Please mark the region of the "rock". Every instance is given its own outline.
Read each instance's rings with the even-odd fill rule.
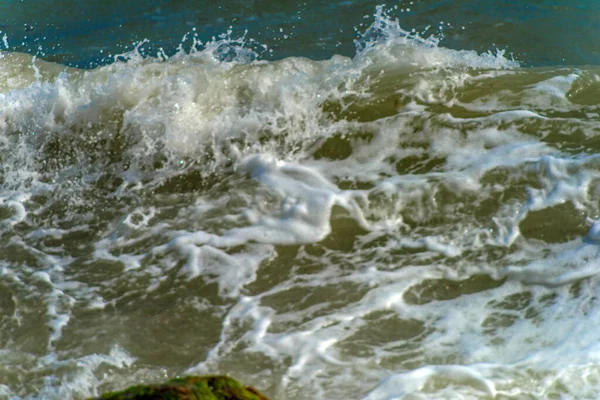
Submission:
[[[171,380],[164,384],[142,385],[133,386],[122,391],[107,393],[94,400],[267,400],[269,399],[252,387],[244,387],[236,380],[227,376],[205,376],[203,377],[191,376]]]

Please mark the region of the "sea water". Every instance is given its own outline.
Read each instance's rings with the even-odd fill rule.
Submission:
[[[384,4],[364,0],[324,2],[46,1],[7,1],[0,4],[0,375],[0,399],[81,399],[134,384],[159,381],[186,374],[229,374],[277,399],[596,399],[600,392],[600,121],[600,55],[597,48],[599,6],[594,2],[407,1]]]

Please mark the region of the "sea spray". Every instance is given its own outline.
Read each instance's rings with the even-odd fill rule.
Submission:
[[[2,395],[27,398],[62,398],[91,396],[135,383],[189,373],[229,373],[256,384],[276,399],[399,398],[594,397],[598,389],[597,346],[597,246],[587,221],[598,219],[599,182],[595,67],[524,69],[504,53],[449,49],[405,30],[379,7],[373,24],[359,39],[354,57],[335,55],[325,60],[291,57],[269,62],[260,57],[260,46],[226,36],[167,55],[143,56],[139,47],[94,70],[80,70],[15,53],[3,53],[0,89],[0,324]]]

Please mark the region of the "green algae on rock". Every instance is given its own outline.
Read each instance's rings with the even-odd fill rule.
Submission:
[[[163,384],[139,385],[130,387],[122,391],[107,393],[94,400],[267,400],[269,399],[252,387],[245,387],[240,383],[234,379],[227,376],[207,376],[201,377],[193,376],[189,376],[171,380]]]

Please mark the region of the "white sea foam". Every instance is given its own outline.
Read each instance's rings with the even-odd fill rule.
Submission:
[[[493,382],[485,378],[477,371],[477,367],[467,367],[459,365],[446,365],[444,366],[428,366],[417,369],[404,374],[393,375],[383,381],[374,391],[364,398],[366,400],[381,400],[404,399],[412,398],[415,399],[426,398],[425,394],[421,394],[428,382],[434,378],[438,379],[442,381],[447,381],[446,385],[451,384],[461,384],[479,391],[483,394],[492,397],[498,395]]]
[[[132,366],[134,359],[125,351],[118,347],[113,347],[108,354],[92,354],[76,359],[72,359],[65,361],[53,361],[50,367],[56,370],[66,367],[73,369],[66,379],[60,380],[47,379],[47,384],[36,395],[23,397],[27,399],[60,399],[93,396],[99,395],[95,387],[102,383],[103,379],[99,379],[95,373],[101,366],[109,366],[119,369],[126,369]],[[109,378],[108,374],[105,374],[104,379]]]
[[[266,63],[229,37],[172,57],[142,58],[136,50],[90,72],[69,69],[21,55],[2,54],[0,80],[0,228],[0,287],[7,312],[0,317],[0,329],[22,333],[11,338],[9,351],[36,374],[49,377],[23,389],[16,387],[30,376],[27,371],[10,375],[14,382],[0,387],[0,395],[40,398],[63,398],[96,395],[99,389],[133,382],[125,376],[158,378],[188,372],[229,372],[265,388],[277,399],[397,398],[588,397],[598,389],[598,240],[598,158],[593,153],[594,142],[580,143],[596,135],[593,123],[578,117],[595,111],[572,96],[586,74],[586,70],[525,70],[501,54],[449,50],[405,31],[378,8],[374,24],[361,39],[355,58],[336,56],[320,62],[296,57]],[[179,365],[169,355],[181,356],[182,342],[195,353]],[[18,341],[27,333],[38,334],[30,341]],[[39,308],[34,318],[29,303]],[[133,362],[140,359],[139,376]]]

